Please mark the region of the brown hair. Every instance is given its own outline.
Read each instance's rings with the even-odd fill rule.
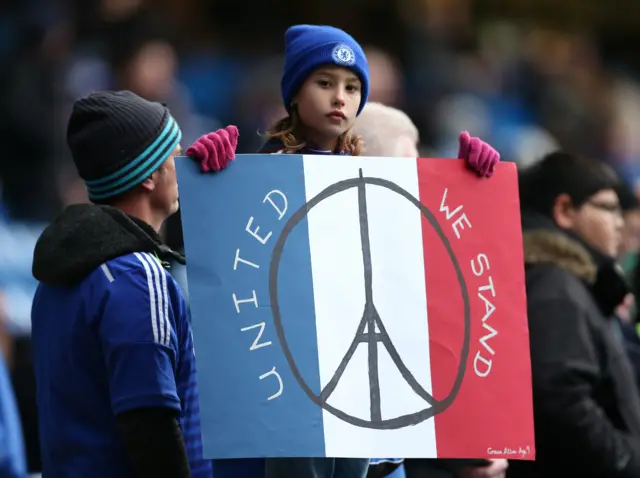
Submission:
[[[301,138],[299,132],[300,120],[295,106],[292,111],[292,115],[278,120],[264,135],[267,140],[277,139],[283,143],[283,154],[296,154],[307,145],[307,142]],[[355,134],[349,129],[338,138],[337,151],[345,152],[353,156],[359,156],[363,148],[363,141],[361,137]]]

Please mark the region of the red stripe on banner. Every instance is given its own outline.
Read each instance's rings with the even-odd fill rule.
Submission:
[[[445,410],[435,415],[437,457],[535,459],[528,329],[527,325],[523,254],[516,172],[514,164],[500,163],[493,177],[480,179],[466,168],[462,161],[441,159],[418,159],[420,202],[429,210],[436,226],[423,214],[422,224],[433,396]],[[466,354],[464,348],[466,336],[468,340]]]

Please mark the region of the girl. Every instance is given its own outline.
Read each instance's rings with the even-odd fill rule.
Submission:
[[[281,84],[282,97],[288,116],[277,122],[267,133],[268,140],[259,153],[338,154],[359,155],[362,149],[362,140],[350,132],[356,118],[366,103],[369,90],[369,69],[365,55],[359,44],[349,35],[341,30],[329,26],[297,25],[288,29],[285,35],[285,66]]]
[[[266,132],[267,140],[259,152],[267,154],[299,154],[360,155],[364,146],[361,138],[351,132],[351,128],[367,101],[369,90],[369,70],[366,57],[360,45],[346,32],[330,26],[296,25],[287,30],[285,36],[285,65],[281,85],[282,97],[288,116],[278,121]],[[369,465],[369,459],[323,458],[266,459],[265,478],[295,477],[300,478],[365,478]],[[186,154],[199,160],[203,171],[222,169],[233,156],[234,144],[230,146],[227,134],[222,130],[220,135],[211,135],[189,148]],[[460,155],[479,175],[490,176],[499,157],[493,148],[468,134],[461,134]]]

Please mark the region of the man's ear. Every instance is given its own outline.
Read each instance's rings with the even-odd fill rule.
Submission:
[[[574,220],[576,211],[573,205],[573,202],[568,194],[563,193],[557,196],[553,206],[552,215],[555,223],[562,229],[571,229],[574,224]]]
[[[156,183],[155,179],[158,172],[156,170],[152,175],[143,181],[140,185],[143,189],[149,192],[153,191],[155,188]]]

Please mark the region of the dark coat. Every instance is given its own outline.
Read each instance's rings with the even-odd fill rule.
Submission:
[[[626,292],[615,278],[613,261],[604,261],[578,239],[556,228],[547,220],[523,216],[527,299],[531,354],[537,459],[533,462],[511,462],[508,477],[513,478],[564,478],[569,477],[592,478],[640,478],[640,399],[631,366],[620,341],[613,336],[609,317]]]

